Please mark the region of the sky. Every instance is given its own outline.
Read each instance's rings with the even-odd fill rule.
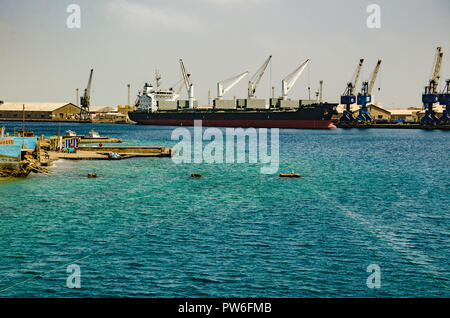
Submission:
[[[0,0],[0,100],[14,102],[76,102],[76,87],[82,92],[86,86],[90,68],[94,69],[91,98],[91,104],[113,106],[127,104],[127,83],[131,84],[131,92],[134,97],[146,82],[154,83],[154,69],[158,68],[162,75],[162,87],[169,88],[182,78],[178,59],[183,58],[195,87],[195,95],[201,106],[208,103],[208,89],[214,99],[217,93],[217,82],[249,70],[251,74],[225,95],[224,99],[246,98],[248,80],[271,53],[273,59],[256,92],[258,98],[270,98],[272,85],[276,96],[281,95],[281,81],[309,57],[311,62],[290,92],[291,99],[308,98],[308,85],[313,99],[320,80],[324,80],[324,101],[337,102],[353,75],[360,58],[366,58],[360,80],[368,80],[378,59],[383,61],[375,87],[374,100],[388,108],[420,106],[423,88],[429,80],[436,48],[442,45],[444,54],[441,72],[441,90],[445,79],[450,78],[450,1],[446,0],[314,0],[144,0]],[[66,22],[70,14],[66,8],[72,3],[80,6],[81,28],[68,28]],[[372,14],[366,11],[370,3],[380,6],[380,28],[368,28],[366,19]],[[185,88],[181,97],[187,97]]]

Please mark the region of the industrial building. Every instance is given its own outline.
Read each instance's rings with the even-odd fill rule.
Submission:
[[[40,120],[44,121],[59,120],[75,120],[80,113],[80,107],[77,106],[71,103],[50,103],[28,102],[0,102],[0,120],[22,120],[23,116],[27,120]]]

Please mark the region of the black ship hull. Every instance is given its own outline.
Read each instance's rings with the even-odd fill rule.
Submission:
[[[306,129],[327,129],[336,128],[331,122],[331,118],[335,111],[337,104],[326,104],[315,104],[301,107],[295,111],[278,111],[274,110],[258,111],[242,111],[238,110],[228,111],[198,110],[166,111],[150,112],[139,110],[129,113],[129,118],[138,124],[149,125],[182,126],[193,126],[196,120],[202,120],[202,126],[223,127],[243,127],[266,128],[283,128]]]

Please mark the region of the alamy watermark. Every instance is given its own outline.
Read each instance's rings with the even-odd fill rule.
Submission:
[[[377,288],[377,289],[381,288],[381,269],[379,265],[375,264],[370,264],[367,268],[367,273],[370,273],[366,281],[367,287],[371,289]]]
[[[176,152],[172,157],[173,162],[177,164],[186,163],[194,163],[198,164],[202,163],[219,164],[246,163],[248,158],[248,163],[259,163],[263,165],[260,169],[261,174],[274,174],[278,172],[279,168],[279,128],[274,128],[270,129],[270,144],[268,138],[268,128],[262,128],[258,129],[252,128],[225,128],[225,137],[222,129],[209,127],[203,131],[201,120],[194,120],[193,136],[188,128],[177,128],[172,132],[171,139],[175,141],[179,141],[175,146]],[[203,147],[204,141],[209,142]]]
[[[375,29],[373,28],[380,29],[381,27],[381,7],[377,4],[371,4],[367,6],[366,11],[366,12],[370,14],[367,18],[366,23],[367,27],[370,29]]]
[[[66,18],[66,24],[67,28],[72,29],[77,28],[77,29],[81,28],[81,9],[79,5],[77,4],[71,4],[67,6],[66,11],[66,12],[71,14]]]
[[[77,289],[81,288],[81,270],[79,265],[75,264],[72,264],[67,267],[67,273],[71,273],[70,274],[67,279],[66,284],[68,288],[72,289],[76,288]]]

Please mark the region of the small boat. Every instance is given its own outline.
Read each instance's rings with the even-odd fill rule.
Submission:
[[[76,132],[75,132],[71,130],[67,130],[66,133],[66,137],[75,137],[77,136]]]
[[[292,172],[288,174],[280,174],[280,177],[287,178],[299,178],[301,177],[300,174],[296,174],[294,171],[290,171]]]
[[[89,138],[101,138],[101,137],[98,132],[94,131],[94,129],[92,129],[89,133]]]
[[[200,178],[203,176],[200,174],[196,173],[192,173],[191,176],[191,178]]]

